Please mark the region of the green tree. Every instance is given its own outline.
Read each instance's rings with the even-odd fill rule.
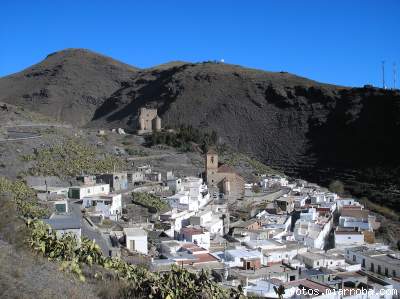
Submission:
[[[341,181],[337,180],[333,180],[329,185],[329,189],[330,191],[338,194],[339,195],[343,195],[344,193],[344,185]]]

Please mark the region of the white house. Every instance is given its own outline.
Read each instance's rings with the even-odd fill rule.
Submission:
[[[334,234],[335,240],[335,247],[340,248],[347,247],[360,246],[364,244],[364,236],[362,232],[353,230],[348,230],[337,228],[335,231],[335,236]]]
[[[117,221],[122,215],[122,198],[121,194],[109,194],[105,195],[101,195],[84,197],[82,200],[82,208],[87,209],[88,213],[105,218],[109,218],[112,220]]]
[[[147,235],[147,233],[145,230],[138,228],[125,228],[123,229],[126,239],[126,243],[127,249],[131,251],[135,251],[146,255],[148,254]]]
[[[281,246],[273,248],[268,248],[261,250],[264,256],[263,261],[263,265],[268,265],[280,263],[285,262],[290,263],[296,258],[298,254],[307,252],[307,246],[300,244],[296,242],[288,242],[280,244]]]
[[[375,220],[375,216],[369,215],[369,211],[360,207],[353,206],[355,207],[342,207],[341,210],[339,220],[339,226],[346,228],[353,228],[358,230],[362,230],[373,231],[373,223]]]
[[[191,200],[189,195],[189,191],[184,191],[182,190],[175,194],[166,198],[170,207],[173,209],[181,210],[198,211],[199,208],[198,203],[196,200]]]
[[[297,257],[297,259],[303,262],[307,267],[311,268],[315,268],[324,267],[330,269],[336,268],[345,265],[345,258],[343,257],[331,255],[323,253],[310,252],[306,252],[304,253],[300,253]]]
[[[175,209],[170,211],[169,211],[160,215],[160,220],[165,223],[169,223],[171,227],[170,233],[166,232],[172,238],[176,235],[174,234],[180,232],[181,228],[186,226],[190,224],[189,220],[191,216],[195,215],[195,212],[186,210],[180,211],[179,211]]]
[[[386,246],[382,246],[376,245],[375,247],[367,246],[350,247],[345,249],[345,256],[347,261],[354,263],[360,263],[362,268],[369,271],[388,277],[400,278],[400,252],[391,250]]]
[[[109,184],[92,184],[94,185],[90,185],[74,186],[69,188],[69,190],[68,194],[69,198],[78,199],[82,199],[83,197],[95,195],[105,195],[109,193],[110,192],[110,188]]]
[[[224,259],[226,264],[230,267],[242,267],[246,264],[246,260],[247,261],[253,260],[251,261],[257,260],[260,264],[261,262],[263,257],[261,252],[257,250],[234,249],[233,249],[229,250],[225,250],[223,254]]]
[[[185,177],[180,183],[177,181],[169,185],[177,187],[177,193],[167,198],[168,204],[173,208],[182,210],[197,211],[204,206],[210,201],[210,196],[208,192],[207,185],[204,184],[202,178],[190,177]]]
[[[288,186],[288,181],[285,177],[277,176],[269,176],[269,177],[262,179],[260,183],[263,189],[268,189],[274,186],[275,185],[280,187],[284,187]]]
[[[325,245],[325,241],[328,236],[333,224],[333,217],[327,218],[323,216],[319,216],[314,220],[311,221],[308,219],[313,217],[308,214],[304,214],[306,219],[297,219],[294,230],[294,236],[296,240],[312,248],[323,249]]]
[[[68,192],[69,188],[67,187],[56,187],[44,185],[39,185],[41,186],[33,186],[32,189],[34,189],[37,193],[37,195],[38,199],[43,200],[50,200],[55,199],[61,197],[68,197]]]
[[[191,226],[189,227],[185,227],[181,229],[180,236],[181,240],[188,242],[191,242],[197,245],[206,249],[210,249],[210,233],[204,229],[196,227]]]
[[[278,298],[274,288],[278,288],[282,283],[280,280],[276,279],[264,280],[266,279],[259,279],[255,280],[248,281],[247,285],[243,288],[246,296],[253,296],[257,298]],[[285,286],[285,294],[283,294],[283,298],[295,298],[296,294],[297,286]]]
[[[168,189],[174,193],[179,192],[181,189],[182,191],[182,179],[180,178],[176,178],[173,174],[172,172],[167,172],[167,186],[170,188]]]
[[[302,212],[300,215],[300,220],[308,221],[309,222],[316,221],[318,214],[315,208],[311,208],[306,212]]]
[[[75,236],[78,243],[80,242],[81,238],[81,223],[79,218],[71,215],[66,214],[62,215],[58,214],[52,214],[49,219],[42,219],[43,221],[49,225],[50,225],[51,229],[54,230],[59,237],[67,233],[69,233]]]
[[[210,232],[211,235],[223,235],[223,220],[218,217],[220,216],[216,215],[213,215],[213,213],[210,209],[205,211],[200,211],[190,218],[190,224],[196,226],[200,226],[206,229]]]
[[[336,200],[337,206],[338,211],[340,212],[343,207],[349,206],[364,207],[361,204],[354,199],[352,198],[340,198]]]

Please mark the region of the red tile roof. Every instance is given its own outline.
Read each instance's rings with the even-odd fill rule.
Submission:
[[[181,233],[186,234],[192,235],[201,234],[205,232],[206,231],[202,228],[189,227],[185,227],[181,229]]]
[[[236,171],[232,168],[229,166],[225,164],[222,165],[218,167],[218,172],[221,173],[236,173]]]
[[[200,263],[213,262],[218,261],[218,259],[210,254],[209,253],[206,253],[202,254],[196,254],[195,256],[197,260],[193,263],[196,264]]]

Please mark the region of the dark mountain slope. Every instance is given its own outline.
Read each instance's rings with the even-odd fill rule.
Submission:
[[[196,63],[174,62],[151,68],[138,70],[90,52],[79,50],[66,50],[50,56],[41,63],[20,73],[0,79],[0,100],[28,107],[48,115],[55,115],[59,119],[89,126],[136,128],[138,109],[145,105],[158,107],[164,126],[175,127],[181,124],[189,124],[207,130],[216,130],[221,141],[240,151],[250,154],[286,172],[319,182],[326,183],[335,178],[344,179],[359,195],[368,195],[377,201],[389,203],[396,207],[395,200],[400,200],[399,164],[400,92],[371,88],[352,88],[323,84],[284,72],[276,73],[244,68],[239,66],[215,63]],[[372,189],[375,193],[365,192]]]
[[[84,49],[68,49],[49,55],[41,62],[18,73],[0,79],[0,101],[21,106],[34,111],[40,112],[56,119],[82,125],[91,119],[97,107],[127,80],[136,73],[137,69],[109,58]]]
[[[208,130],[216,130],[221,143],[225,143],[240,151],[248,153],[288,173],[325,184],[336,178],[344,180],[352,191],[361,196],[368,196],[373,200],[384,203],[395,208],[400,197],[398,192],[399,188],[400,143],[398,137],[400,130],[400,96],[399,92],[374,88],[349,88],[323,84],[285,73],[270,73],[224,64],[206,63],[202,64],[184,64],[161,69],[144,70],[131,82],[105,101],[95,114],[94,123],[107,123],[113,126],[135,127],[137,111],[143,105],[158,107],[165,126],[176,127],[182,124],[188,124]]]

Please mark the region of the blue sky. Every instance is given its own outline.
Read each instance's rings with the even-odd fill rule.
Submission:
[[[386,74],[388,86],[392,86],[392,63],[396,62],[400,66],[400,0],[328,0],[224,1],[191,0],[135,1],[81,1],[68,0],[36,1],[1,0],[0,8],[0,76],[16,72],[42,60],[47,54],[66,48],[87,48],[139,67],[147,67],[173,60],[196,61],[223,59],[227,62],[272,71],[286,71],[323,82],[352,86],[361,86],[367,83],[381,86],[381,61],[386,60]]]

